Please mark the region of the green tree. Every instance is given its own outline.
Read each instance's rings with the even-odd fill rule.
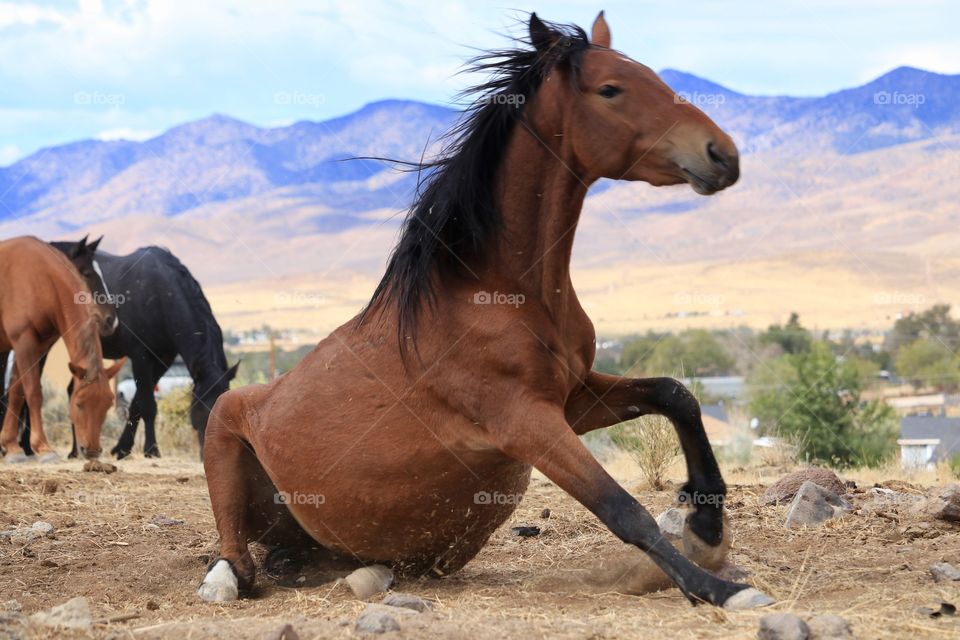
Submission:
[[[784,353],[793,354],[807,352],[811,349],[812,338],[808,330],[800,324],[798,313],[793,312],[785,325],[771,325],[768,329],[760,338],[761,342],[778,345]]]
[[[877,400],[863,401],[860,396],[866,384],[865,369],[856,358],[837,359],[824,342],[813,342],[809,351],[785,354],[771,363],[764,374],[751,379],[750,390],[751,409],[767,430],[797,445],[801,457],[840,466],[877,466],[895,452],[898,422],[895,412]]]
[[[919,313],[909,315],[897,320],[888,338],[888,350],[896,354],[900,348],[913,343],[922,338],[933,339],[943,344],[946,348],[955,353],[960,349],[960,322],[950,317],[950,305],[940,304]]]
[[[670,336],[657,343],[646,364],[646,372],[653,375],[663,375],[697,377],[721,375],[731,371],[735,364],[734,358],[728,353],[715,335],[705,330],[700,329],[687,331],[677,336]]]
[[[952,391],[960,387],[960,358],[936,338],[921,338],[899,348],[896,360],[897,373],[903,378],[910,380],[915,386],[930,386],[943,390]]]
[[[635,337],[626,342],[620,360],[620,368],[624,375],[635,376],[646,370],[646,364],[658,343],[664,338],[666,334],[660,334],[649,331],[644,335]]]

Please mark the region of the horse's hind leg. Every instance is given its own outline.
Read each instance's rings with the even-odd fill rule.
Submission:
[[[233,600],[252,589],[255,581],[256,567],[248,548],[249,542],[259,542],[288,549],[307,546],[310,540],[289,513],[282,498],[270,480],[246,439],[242,402],[238,392],[228,392],[217,401],[208,421],[204,457],[204,463],[210,497],[220,539],[220,554],[214,561],[198,590],[198,596],[207,601],[222,601]]]

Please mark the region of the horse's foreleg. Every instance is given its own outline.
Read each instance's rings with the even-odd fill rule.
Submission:
[[[151,361],[148,356],[131,354],[130,358],[133,365],[133,371],[136,390],[130,404],[128,416],[124,429],[116,445],[111,449],[111,453],[119,459],[129,456],[133,449],[136,432],[143,412],[149,401],[155,416],[156,408],[154,390],[157,380],[153,375]]]
[[[20,343],[15,350],[15,365],[14,374],[18,383],[22,385],[23,395],[28,409],[30,425],[30,446],[35,454],[41,457],[45,456],[56,455],[46,439],[42,418],[42,406],[43,400],[41,382],[41,371],[40,366],[45,355],[32,345]]]
[[[662,415],[669,419],[676,430],[686,462],[688,481],[681,490],[680,499],[696,509],[690,520],[691,529],[707,543],[713,545],[720,544],[723,532],[722,509],[726,488],[714,454],[703,426],[699,404],[696,399],[682,383],[672,378],[631,379],[590,372],[582,386],[570,397],[565,410],[567,419],[577,434],[611,426],[629,419],[651,414]]]
[[[694,604],[701,601],[732,608],[768,604],[772,601],[761,593],[744,585],[725,581],[710,574],[694,564],[663,538],[653,517],[633,497],[617,484],[593,457],[571,428],[559,410],[548,404],[519,403],[507,411],[504,421],[492,435],[501,450],[514,458],[533,465],[597,516],[618,538],[643,550]]]
[[[143,419],[145,432],[144,439],[144,456],[148,458],[157,458],[161,457],[160,451],[156,439],[155,427],[157,412],[157,408],[156,399],[152,392],[142,398],[144,403],[141,407],[141,415]]]

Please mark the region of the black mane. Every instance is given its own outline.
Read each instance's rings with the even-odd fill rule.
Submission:
[[[456,125],[443,136],[444,146],[436,159],[414,163],[394,161],[406,170],[426,173],[401,228],[399,240],[391,254],[384,274],[369,303],[360,316],[360,323],[378,302],[395,304],[398,314],[398,336],[402,350],[407,340],[415,341],[418,318],[424,303],[431,305],[435,302],[437,278],[455,275],[476,277],[467,265],[488,252],[502,227],[502,221],[494,199],[495,178],[511,133],[523,116],[524,106],[536,93],[547,74],[557,65],[567,64],[576,72],[582,55],[590,46],[586,33],[578,26],[547,24],[531,15],[532,37],[516,41],[524,48],[488,51],[472,59],[464,71],[489,73],[488,80],[464,91],[461,95],[468,103]]]

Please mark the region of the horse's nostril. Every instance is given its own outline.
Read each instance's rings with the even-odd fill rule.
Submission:
[[[706,148],[707,154],[712,162],[723,167],[727,167],[727,159],[716,147],[713,142],[708,142]]]

